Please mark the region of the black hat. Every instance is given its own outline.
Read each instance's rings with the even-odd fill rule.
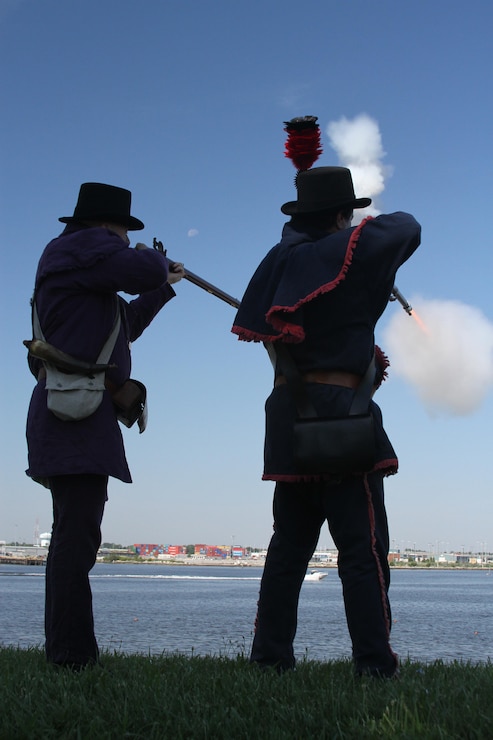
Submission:
[[[125,227],[129,230],[140,230],[144,228],[144,223],[130,215],[131,197],[131,191],[118,187],[100,183],[83,183],[80,188],[78,199],[73,216],[58,218],[63,223],[70,223],[74,221],[92,221],[105,220]]]
[[[309,169],[300,171],[296,177],[296,186],[298,194],[298,200],[285,203],[281,208],[282,212],[287,215],[306,214],[338,208],[363,208],[371,204],[371,198],[355,198],[354,189],[350,169],[343,167],[328,166]]]

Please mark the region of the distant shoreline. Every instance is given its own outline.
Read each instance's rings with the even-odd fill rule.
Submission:
[[[224,559],[204,559],[176,560],[166,559],[162,560],[152,559],[124,559],[106,560],[102,558],[97,560],[97,564],[114,565],[127,565],[131,564],[142,565],[197,567],[235,567],[239,568],[250,567],[263,567],[266,559],[250,559],[234,560],[230,558]],[[477,570],[489,573],[493,571],[493,567],[490,563],[485,566],[477,565],[432,565],[428,566],[390,563],[391,570],[400,570],[400,569],[425,571],[429,570],[466,571]],[[0,556],[0,565],[27,565],[44,566],[47,558],[13,557]],[[332,569],[337,570],[337,563],[321,563],[317,561],[310,561],[308,568],[320,570]]]
[[[160,560],[144,560],[140,561],[134,560],[115,560],[111,562],[100,560],[96,562],[107,565],[121,565],[134,563],[138,565],[146,564],[151,565],[180,566],[188,567],[199,566],[203,566],[208,567],[212,566],[231,567],[263,567],[266,560],[248,560],[240,562],[233,562],[229,559],[209,562],[199,561],[187,562],[182,560],[178,561]],[[448,565],[422,566],[412,566],[405,564],[399,565],[391,564],[390,567],[396,570],[402,569],[426,571],[427,570],[448,570],[452,571],[456,570],[467,571],[474,570],[493,571],[493,566],[482,567],[479,565],[460,566]],[[333,563],[320,563],[317,561],[310,561],[307,567],[311,570],[315,569],[319,570],[330,569],[337,570],[337,564]]]

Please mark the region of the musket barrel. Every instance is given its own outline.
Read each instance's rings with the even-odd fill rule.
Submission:
[[[401,305],[406,312],[411,316],[412,312],[412,307],[397,287],[395,284],[391,292],[392,296],[394,296],[394,300],[398,300]]]
[[[239,308],[240,304],[239,300],[228,294],[212,284],[185,268],[185,273],[184,277],[189,281],[236,308]]]

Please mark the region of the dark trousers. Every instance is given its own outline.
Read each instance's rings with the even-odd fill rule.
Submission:
[[[255,633],[250,660],[262,666],[275,666],[281,671],[295,666],[293,643],[296,632],[299,595],[308,564],[316,548],[322,523],[327,520],[332,537],[339,552],[338,567],[343,589],[346,617],[353,648],[353,659],[357,673],[393,675],[397,666],[397,659],[389,644],[391,616],[388,594],[390,575],[388,563],[389,536],[384,500],[382,475],[375,473],[359,479],[349,479],[336,486],[322,483],[277,483],[274,496],[274,532],[269,546],[261,584]]]
[[[101,525],[107,493],[108,476],[90,475],[66,475],[51,477],[50,484],[53,502],[53,527],[46,568],[45,620],[46,654],[48,661],[56,664],[81,666],[98,661],[99,652],[95,636],[89,573],[94,565],[101,540]]]

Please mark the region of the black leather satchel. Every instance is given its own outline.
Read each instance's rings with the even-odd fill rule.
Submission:
[[[146,388],[143,383],[134,379],[128,379],[121,387],[112,394],[112,399],[117,415],[119,421],[129,428],[137,421],[140,434],[145,430],[147,422],[147,395]]]
[[[360,415],[350,415],[346,417],[298,419],[294,425],[295,465],[300,472],[311,473],[326,473],[338,475],[370,471],[375,463],[375,435],[372,414]]]
[[[373,415],[368,411],[375,377],[375,361],[373,357],[353,399],[348,415],[343,417],[319,417],[307,394],[303,379],[289,351],[283,344],[275,348],[281,370],[286,379],[295,401],[298,414],[294,428],[294,459],[296,467],[301,473],[320,473],[338,475],[367,472],[372,469],[376,459],[376,445]]]

